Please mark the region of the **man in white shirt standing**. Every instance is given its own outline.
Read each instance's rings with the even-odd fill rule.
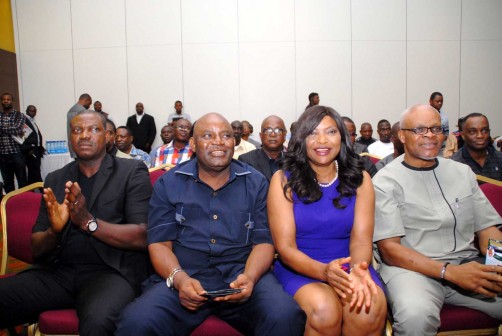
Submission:
[[[368,146],[368,152],[381,158],[383,158],[393,153],[394,151],[394,146],[391,140],[391,126],[388,120],[383,119],[378,122],[377,131],[380,140],[375,142]]]
[[[246,153],[256,149],[256,146],[255,146],[249,142],[243,139],[242,140],[243,126],[242,122],[236,120],[231,123],[231,127],[232,127],[235,140],[235,142],[234,153],[233,158],[237,160],[239,156]]]
[[[179,101],[176,101],[174,106],[175,110],[176,111],[168,115],[168,124],[172,126],[174,122],[180,119],[185,119],[191,122],[190,114],[189,116],[188,114],[183,112],[183,106],[182,102],[178,100]]]

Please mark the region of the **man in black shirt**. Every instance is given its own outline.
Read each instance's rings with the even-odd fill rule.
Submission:
[[[480,113],[471,113],[463,119],[461,136],[464,141],[464,145],[452,157],[453,160],[469,165],[475,174],[482,175],[497,180],[502,181],[502,152],[495,151],[491,144],[490,128],[488,120],[486,116]]]
[[[139,285],[148,276],[148,261],[146,251],[146,226],[148,204],[152,189],[146,165],[138,161],[116,158],[106,153],[106,122],[104,116],[94,111],[84,110],[71,119],[71,142],[77,157],[73,162],[47,176],[39,214],[33,230],[31,241],[35,264],[30,270],[0,280],[0,329],[36,321],[40,313],[47,310],[76,308],[79,319],[79,335],[112,335],[115,330],[115,322],[122,310],[140,292]]]

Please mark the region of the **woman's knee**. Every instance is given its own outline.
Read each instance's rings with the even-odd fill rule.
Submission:
[[[295,298],[307,315],[307,323],[313,328],[317,330],[327,330],[340,328],[342,321],[342,306],[335,292],[326,285],[321,286],[312,286],[306,290],[300,289]]]

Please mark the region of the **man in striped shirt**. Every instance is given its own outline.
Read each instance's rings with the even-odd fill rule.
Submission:
[[[162,146],[156,151],[154,166],[159,166],[165,164],[169,164],[176,165],[185,161],[189,160],[193,153],[189,145],[191,122],[186,119],[178,119],[174,125],[174,140],[168,144]]]

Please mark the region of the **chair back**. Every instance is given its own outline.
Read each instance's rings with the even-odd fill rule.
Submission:
[[[166,171],[170,170],[174,166],[170,164],[165,164],[160,166],[149,169],[150,179],[152,186],[153,186],[159,177],[163,175]]]
[[[38,216],[42,194],[31,192],[33,189],[43,188],[43,182],[38,182],[13,191],[4,196],[1,203],[2,235],[2,258],[0,270],[0,275],[6,274],[8,256],[10,256],[27,263],[33,263],[33,257],[31,251],[31,240],[32,228],[35,223]]]
[[[373,164],[375,164],[382,159],[382,158],[376,155],[365,152],[363,152],[358,155],[362,156],[366,156],[370,159]]]
[[[493,206],[496,209],[500,216],[502,216],[502,185],[498,185],[490,183],[484,183],[480,185],[480,188]]]

